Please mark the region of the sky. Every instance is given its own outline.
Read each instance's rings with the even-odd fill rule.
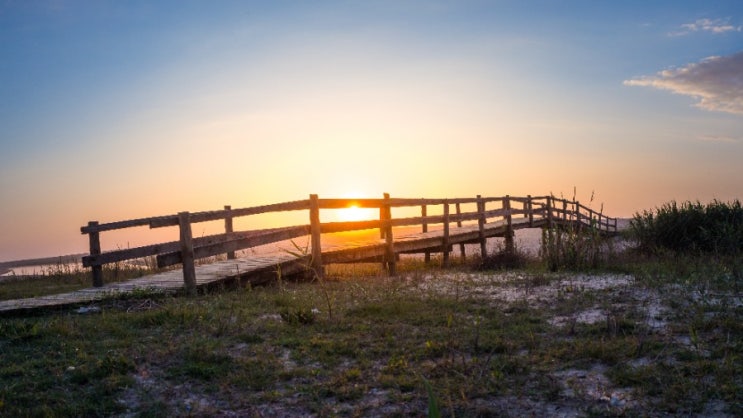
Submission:
[[[673,200],[726,201],[743,198],[743,5],[740,1],[498,1],[214,1],[0,0],[0,261],[86,252],[88,239],[78,229],[92,220],[106,222],[191,211],[250,206],[303,199],[312,194],[328,197],[456,197],[551,194],[581,199],[611,216],[626,217]],[[104,248],[120,248],[140,242],[140,237],[103,235]]]

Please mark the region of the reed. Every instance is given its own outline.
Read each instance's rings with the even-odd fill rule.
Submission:
[[[672,201],[652,210],[647,210],[635,214],[630,224],[631,237],[636,241],[640,249],[647,252],[669,251],[679,253],[740,254],[743,249],[743,209],[739,200],[724,202],[715,200],[707,204],[687,201],[680,204]]]

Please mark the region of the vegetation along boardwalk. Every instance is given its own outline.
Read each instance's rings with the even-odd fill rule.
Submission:
[[[237,209],[225,206],[223,210],[162,216],[106,223],[90,222],[80,230],[89,236],[90,253],[82,258],[83,266],[91,268],[92,288],[56,295],[0,302],[0,312],[84,303],[138,290],[195,293],[199,287],[228,283],[258,283],[274,280],[277,276],[308,272],[322,276],[324,265],[338,263],[381,262],[392,276],[400,254],[424,253],[427,262],[431,253],[441,253],[442,265],[447,266],[452,248],[457,244],[464,255],[464,244],[480,244],[480,254],[486,255],[488,237],[504,237],[506,251],[513,251],[514,230],[524,228],[590,228],[599,233],[611,235],[617,233],[617,220],[578,203],[550,196],[532,197],[486,197],[443,199],[423,199],[391,198],[386,193],[382,199],[321,199],[315,194],[304,200]],[[175,226],[179,229],[180,240],[133,248],[102,252],[100,238],[103,232],[148,225],[150,229]],[[181,269],[173,269],[124,282],[104,284],[103,265],[154,256],[160,269],[181,264]],[[308,211],[309,224],[257,230],[234,231],[234,219],[262,214],[289,211]],[[321,213],[350,208],[371,208],[379,211],[379,219],[341,222],[321,222]],[[271,253],[235,255],[239,251],[302,237],[310,237],[306,252],[275,251]],[[191,225],[209,221],[224,221],[224,233],[194,238]],[[379,229],[380,238],[371,240],[328,240],[330,235],[346,232]],[[418,208],[421,216],[393,216],[393,210],[418,214]],[[207,263],[203,262],[225,254],[227,258]]]

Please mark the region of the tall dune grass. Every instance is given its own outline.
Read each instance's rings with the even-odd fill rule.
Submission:
[[[739,254],[743,251],[743,209],[739,200],[731,202],[722,202],[715,200],[705,205],[699,202],[684,202],[680,204],[674,201],[665,204],[653,210],[646,210],[641,213],[636,213],[630,223],[631,236],[636,240],[641,250],[653,253],[667,251],[682,253],[706,253],[732,255]]]

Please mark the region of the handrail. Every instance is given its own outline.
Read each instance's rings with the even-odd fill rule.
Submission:
[[[227,205],[221,210],[177,214],[105,223],[91,222],[81,228],[81,233],[90,235],[90,253],[82,258],[84,267],[92,267],[93,286],[103,286],[102,266],[109,263],[156,255],[159,267],[184,263],[184,283],[195,283],[189,276],[194,268],[186,265],[191,260],[227,253],[229,258],[234,258],[235,251],[308,235],[312,237],[312,264],[321,270],[320,234],[379,229],[382,237],[388,237],[385,262],[390,272],[394,271],[394,244],[392,237],[392,227],[420,225],[425,233],[431,224],[444,224],[444,248],[448,246],[451,222],[461,227],[463,222],[475,222],[480,230],[481,251],[485,251],[483,228],[485,224],[496,218],[506,222],[506,248],[513,248],[513,219],[528,219],[527,226],[560,224],[594,228],[601,232],[617,233],[617,219],[609,217],[581,203],[551,196],[512,196],[461,198],[391,198],[386,193],[384,198],[319,198],[314,194],[308,199],[234,209]],[[151,229],[178,225],[181,232],[181,240],[107,252],[101,252],[100,235],[103,232],[147,225]],[[232,224],[235,218],[260,214],[301,210],[309,210],[309,225],[304,225],[234,232]],[[379,209],[380,219],[346,222],[320,222],[320,211],[353,207]],[[191,236],[191,223],[225,220],[225,233],[195,238]],[[391,208],[421,207],[421,217],[392,218]],[[442,215],[427,215],[429,206],[442,206]],[[476,205],[476,210],[463,211],[461,206]],[[448,250],[443,249],[445,264],[448,260]],[[450,205],[456,205],[456,213],[450,213]],[[517,227],[524,227],[523,221]]]

